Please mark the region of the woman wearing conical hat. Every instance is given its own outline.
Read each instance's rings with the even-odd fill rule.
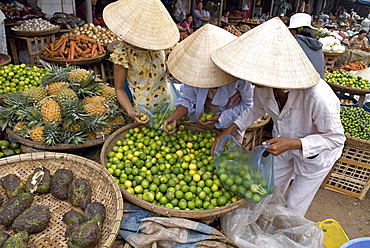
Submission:
[[[114,84],[118,101],[126,111],[131,118],[140,123],[148,122],[139,119],[143,115],[138,108],[139,104],[152,113],[156,113],[161,110],[164,104],[171,101],[169,92],[170,86],[166,75],[165,54],[164,50],[169,48],[176,44],[180,37],[179,30],[160,0],[118,0],[105,7],[103,11],[103,17],[107,27],[124,41],[117,45],[110,56],[110,60],[114,63]],[[133,96],[133,107],[124,89],[124,83],[126,79],[130,90]]]
[[[214,140],[213,151],[217,146],[221,139],[235,130],[244,130],[258,118],[267,112],[273,120],[273,138],[262,143],[269,144],[266,150],[275,155],[274,172],[275,187],[284,194],[287,190],[293,176],[294,179],[286,195],[287,207],[294,210],[300,214],[304,215],[322,182],[336,161],[341,155],[345,139],[339,113],[340,104],[338,99],[330,87],[320,77],[300,46],[280,19],[274,18],[244,34],[215,52],[211,55],[211,59],[218,67],[236,77],[244,79],[255,84],[254,95],[254,105],[246,110],[222,133]]]
[[[181,117],[187,114],[193,122],[218,128],[224,128],[229,126],[244,110],[252,105],[253,93],[253,86],[248,82],[236,78],[218,68],[211,60],[210,54],[238,37],[223,29],[211,24],[207,24],[195,32],[190,36],[175,47],[170,54],[168,61],[168,68],[172,75],[178,80],[182,82],[181,88],[182,94],[176,102],[176,110],[164,121],[164,130],[171,134],[176,130],[168,131],[166,127],[170,123],[174,128]],[[216,115],[207,120],[200,118],[201,113],[209,113],[214,112]],[[242,142],[242,134],[235,133],[236,138]]]

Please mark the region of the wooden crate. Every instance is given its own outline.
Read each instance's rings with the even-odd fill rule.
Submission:
[[[26,49],[28,52],[29,57],[30,61],[29,66],[40,65],[42,64],[39,62],[40,58],[39,55],[45,46],[55,42],[56,39],[54,34],[50,35],[42,36],[29,37],[13,36],[10,37],[10,43],[14,64],[20,64],[18,56],[19,52]]]
[[[340,158],[335,164],[330,172],[323,182],[320,188],[323,188],[344,194],[355,197],[362,200],[365,196],[370,187],[370,151],[369,147],[357,144],[353,139],[349,140],[347,136],[347,141],[343,150],[342,156]]]
[[[342,53],[338,53],[324,52],[325,65],[325,69],[327,70],[332,69],[335,67],[335,64],[337,60],[338,56],[342,55]]]

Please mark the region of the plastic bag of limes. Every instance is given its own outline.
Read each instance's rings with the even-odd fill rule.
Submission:
[[[237,140],[233,136],[228,135],[221,141],[215,151],[214,162],[221,182],[226,189],[233,192],[250,201],[255,203],[259,203],[270,194],[272,194],[274,190],[274,181],[273,168],[274,158],[272,154],[264,155],[267,146],[258,146],[252,151],[245,151]]]

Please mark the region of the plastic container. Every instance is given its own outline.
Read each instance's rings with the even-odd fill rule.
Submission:
[[[365,111],[370,112],[370,102],[365,102],[367,103],[364,103],[362,107]]]
[[[358,101],[354,98],[343,94],[337,93],[336,94],[339,99],[351,100],[354,104],[340,104],[341,106],[352,107],[357,107],[358,105]]]
[[[366,248],[370,247],[370,237],[361,237],[363,238],[358,238],[350,240],[340,246],[339,248]]]

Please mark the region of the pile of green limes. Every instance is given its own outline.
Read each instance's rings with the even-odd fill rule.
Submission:
[[[370,113],[361,108],[357,107],[341,107],[340,112],[341,122],[343,126],[345,134],[349,136],[366,140],[370,140]]]
[[[325,74],[324,79],[325,81],[344,86],[356,88],[361,89],[370,89],[370,83],[368,79],[365,79],[360,76],[357,76],[348,72],[345,72],[341,70],[337,70],[330,74]]]
[[[105,166],[114,177],[119,185],[128,192],[142,199],[157,205],[173,209],[190,210],[206,210],[221,207],[232,203],[238,201],[240,197],[224,188],[218,176],[210,150],[216,134],[208,130],[203,133],[191,130],[177,130],[174,134],[170,135],[163,131],[146,127],[129,129],[125,135],[125,139],[117,141],[115,145],[107,154],[108,160]]]
[[[26,90],[30,88],[36,87],[40,85],[42,77],[48,72],[46,68],[40,68],[36,66],[26,66],[25,64],[17,65],[10,64],[0,67],[0,94],[5,94],[19,92]]]

